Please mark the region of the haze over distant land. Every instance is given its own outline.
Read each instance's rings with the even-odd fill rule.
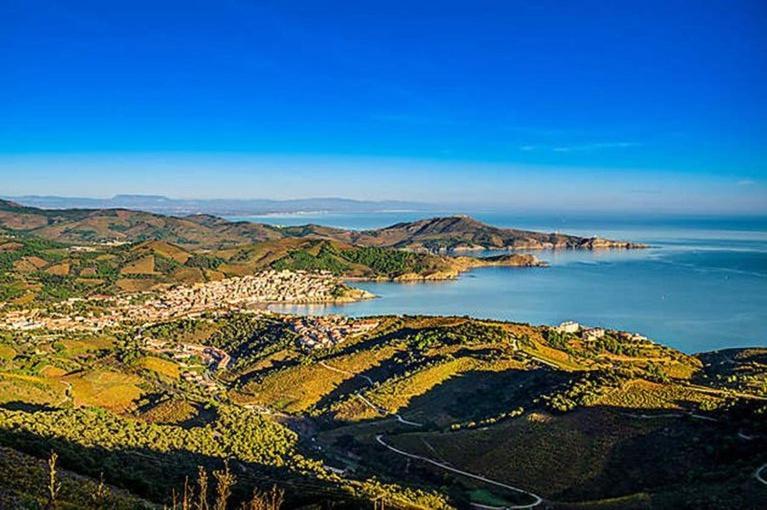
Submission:
[[[536,199],[523,195],[510,195],[505,203],[477,201],[467,202],[437,202],[394,200],[362,200],[338,197],[310,197],[279,200],[262,198],[176,198],[154,194],[119,194],[104,198],[76,196],[34,195],[13,196],[0,194],[0,199],[9,200],[25,206],[47,209],[127,209],[179,216],[194,214],[210,214],[241,219],[253,217],[296,215],[297,222],[301,216],[307,215],[306,222],[324,223],[316,218],[326,214],[414,213],[423,218],[456,214],[501,213],[523,216],[542,215],[547,217],[598,218],[607,214],[614,218],[616,214],[625,219],[670,216],[680,217],[755,216],[767,215],[767,209],[762,210],[758,207],[718,209],[714,207],[706,209],[636,207],[636,204],[612,200],[580,206],[568,205],[552,198]]]
[[[265,199],[287,201],[329,197],[340,197],[368,202],[393,202],[396,209],[403,209],[397,202],[408,202],[406,209],[412,209],[412,203],[443,204],[442,211],[473,211],[483,208],[503,210],[699,214],[767,214],[767,185],[762,178],[724,174],[710,174],[653,170],[601,169],[544,165],[532,166],[509,163],[458,162],[402,158],[350,158],[346,156],[324,157],[183,154],[83,155],[72,154],[40,155],[7,155],[0,152],[0,195],[13,199],[32,196],[96,197],[102,200],[117,195],[159,195],[188,200],[226,199],[237,200]]]
[[[423,203],[400,201],[365,201],[331,197],[284,200],[254,199],[175,199],[160,195],[127,195],[123,194],[106,198],[44,196],[33,195],[16,197],[2,197],[23,205],[48,209],[88,208],[95,209],[122,208],[169,214],[188,214],[201,213],[225,215],[260,215],[274,213],[338,212],[359,213],[409,210],[410,211],[435,211],[435,206]]]

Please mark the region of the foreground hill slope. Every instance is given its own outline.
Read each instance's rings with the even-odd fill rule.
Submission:
[[[235,311],[209,313],[153,324],[127,322],[102,331],[0,330],[0,444],[43,459],[56,449],[66,470],[96,479],[103,470],[106,481],[155,504],[169,503],[173,488],[179,493],[186,477],[196,477],[196,466],[220,470],[226,458],[240,483],[232,498],[244,501],[254,486],[262,490],[276,483],[286,490],[286,509],[332,501],[340,508],[370,507],[372,499],[384,500],[387,508],[468,508],[471,503],[497,507],[524,505],[535,508],[764,508],[767,489],[754,474],[767,460],[767,369],[765,349],[734,350],[690,356],[627,332],[580,327],[560,328],[456,317],[298,317]],[[19,494],[33,491],[11,470],[4,484]]]
[[[465,216],[435,218],[397,224],[377,230],[357,231],[312,225],[284,228],[249,222],[232,222],[212,215],[194,215],[181,218],[124,209],[94,209],[49,210],[21,206],[12,202],[0,200],[0,227],[12,231],[21,232],[46,239],[70,244],[161,240],[192,248],[216,249],[250,243],[288,238],[322,238],[359,246],[404,249],[412,251],[434,253],[486,249],[570,249],[641,248],[639,244],[593,238],[585,238],[555,233],[543,233],[494,227]]]

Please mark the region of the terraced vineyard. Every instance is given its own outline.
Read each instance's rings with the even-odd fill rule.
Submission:
[[[314,227],[280,229],[233,224],[213,218],[153,218],[152,229],[216,230],[220,244],[203,248],[171,231],[162,236],[183,244],[153,240],[132,212],[39,213],[14,211],[2,217],[9,231],[0,234],[0,295],[9,330],[0,330],[0,462],[4,470],[21,459],[30,465],[31,479],[10,472],[0,483],[0,500],[36,507],[51,497],[38,481],[40,461],[58,452],[64,484],[62,507],[102,507],[108,485],[114,507],[172,505],[201,469],[239,480],[229,502],[236,505],[279,484],[289,509],[321,504],[350,509],[375,503],[398,508],[538,507],[583,508],[760,506],[766,491],[754,474],[767,460],[767,351],[760,348],[689,356],[630,333],[569,325],[557,328],[455,317],[379,317],[349,320],[296,319],[238,305],[225,294],[194,294],[195,306],[173,315],[192,286],[269,270],[301,270],[305,283],[320,269],[334,291],[352,292],[337,276],[402,280],[452,277],[480,261],[429,253],[450,243],[443,235],[420,237],[415,252],[396,249],[400,244],[411,249],[407,224],[384,233],[351,234]],[[534,257],[515,255],[483,260],[481,264],[536,265]],[[418,224],[489,230],[464,219]],[[93,243],[126,227],[128,243]],[[35,230],[53,239],[88,241],[78,246],[29,236]],[[63,228],[72,221],[93,233],[94,239]],[[177,301],[150,301],[163,291]],[[562,236],[540,242],[580,242]],[[99,497],[82,503],[96,486]]]
[[[452,257],[402,251],[397,249],[355,246],[327,239],[302,239],[288,238],[215,250],[191,250],[163,241],[145,241],[125,244],[71,245],[29,237],[4,234],[0,229],[0,298],[9,304],[22,307],[90,296],[128,294],[161,290],[176,285],[191,285],[256,274],[265,270],[326,271],[336,276],[356,279],[423,280],[455,278],[460,272],[483,265],[535,266],[543,264],[531,255],[514,255],[483,259]]]
[[[284,490],[288,508],[324,501],[352,509],[373,498],[397,508],[464,508],[472,502],[493,506],[529,505],[560,508],[693,507],[731,503],[738,508],[765,501],[764,489],[752,473],[765,462],[765,351],[757,349],[691,357],[623,332],[607,332],[611,342],[595,341],[586,330],[564,334],[559,329],[455,317],[379,317],[332,347],[311,349],[299,341],[289,317],[260,313],[226,312],[90,334],[43,330],[4,333],[0,349],[0,443],[20,454],[45,458],[52,448],[60,454],[62,469],[85,476],[81,485],[87,491],[102,472],[115,496],[134,498],[143,505],[166,503],[201,466],[210,471],[222,469],[224,458],[236,469],[238,485],[231,499],[244,501],[254,487],[267,491],[276,481]],[[43,490],[7,479],[2,488],[16,497],[44,501]],[[208,351],[222,348],[232,359],[222,369]],[[614,355],[615,344],[632,355]]]

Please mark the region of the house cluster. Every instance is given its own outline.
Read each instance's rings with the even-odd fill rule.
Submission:
[[[629,341],[640,344],[647,343],[651,342],[647,337],[636,333],[626,332],[620,331],[622,332],[617,332],[617,337],[620,339]]]
[[[21,331],[44,328],[52,330],[85,330],[94,331],[117,326],[126,318],[119,309],[110,309],[110,313],[102,314],[96,314],[88,312],[78,313],[54,309],[49,310],[33,309],[16,310],[8,312],[0,316],[0,328]]]
[[[188,370],[181,372],[181,379],[188,383],[196,385],[208,393],[220,393],[224,391],[221,385],[209,378],[206,374]]]
[[[587,327],[573,321],[566,321],[554,328],[557,332],[562,333],[578,334],[583,339],[587,341],[596,341],[605,337],[608,333],[612,336],[621,340],[634,343],[642,343],[651,342],[648,338],[640,334],[622,331],[612,330],[608,330],[597,327]]]
[[[225,369],[229,365],[231,358],[226,352],[215,347],[196,344],[169,342],[151,338],[141,337],[142,350],[155,354],[164,354],[169,356],[178,363],[182,369],[180,376],[183,381],[194,385],[209,393],[219,393],[223,390],[222,386],[211,377],[209,372],[201,372],[192,368],[198,363],[191,363],[191,358],[195,357],[212,372]]]
[[[371,320],[351,320],[345,317],[336,315],[318,316],[297,317],[290,320],[291,328],[298,336],[300,346],[310,350],[321,348],[330,348],[340,343],[350,336],[360,334],[372,330],[377,326],[378,322]]]
[[[580,334],[581,338],[588,341],[595,341],[604,337],[606,333],[605,329],[596,327],[592,328],[583,326],[577,322],[571,321],[566,321],[554,328],[558,333]]]
[[[25,310],[9,312],[0,317],[0,327],[17,330],[24,330],[45,327],[51,329],[81,329],[98,330],[116,326],[125,321],[149,323],[187,316],[208,310],[246,308],[257,303],[318,303],[335,301],[344,287],[340,279],[327,272],[281,271],[268,270],[251,276],[236,277],[214,282],[201,283],[191,286],[180,286],[168,289],[158,294],[136,294],[113,297],[104,296],[85,300],[77,298],[61,303],[61,310],[52,309],[45,314],[38,310]],[[70,309],[75,301],[91,301],[100,309],[100,313],[86,312],[74,312]]]
[[[327,272],[313,273],[301,271],[280,271],[268,270],[255,275],[231,278],[188,286],[175,287],[163,293],[156,299],[148,301],[139,306],[139,310],[150,309],[156,314],[174,316],[196,311],[218,308],[234,308],[259,303],[312,303],[333,301],[342,287],[341,280]]]
[[[0,327],[18,331],[25,331],[37,329],[46,326],[45,322],[38,317],[36,311],[19,310],[15,310],[6,313],[0,321]]]

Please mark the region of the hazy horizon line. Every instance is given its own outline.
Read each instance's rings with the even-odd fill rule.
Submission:
[[[767,210],[761,211],[665,210],[659,208],[653,210],[645,208],[641,210],[627,209],[622,210],[572,207],[562,207],[554,208],[543,206],[539,207],[517,206],[508,204],[485,202],[427,202],[415,200],[397,199],[374,200],[341,196],[301,196],[290,198],[242,197],[181,197],[171,196],[161,193],[117,193],[105,196],[32,194],[12,195],[0,195],[1,199],[12,201],[31,199],[83,200],[108,201],[121,197],[144,198],[162,198],[170,201],[187,202],[227,202],[245,203],[258,201],[279,203],[332,200],[374,205],[379,204],[399,204],[424,207],[421,209],[374,210],[304,209],[276,211],[241,212],[242,216],[258,216],[268,214],[288,214],[293,213],[316,214],[371,214],[394,213],[416,213],[450,215],[469,215],[477,213],[495,213],[585,216],[600,215],[619,215],[625,217],[653,217],[662,216],[680,218],[767,218]],[[51,210],[77,208],[73,206],[63,207],[48,207],[19,203],[25,206]],[[104,209],[123,209],[146,210],[139,207],[115,206]],[[213,212],[212,215],[234,217],[241,214],[224,214]]]

